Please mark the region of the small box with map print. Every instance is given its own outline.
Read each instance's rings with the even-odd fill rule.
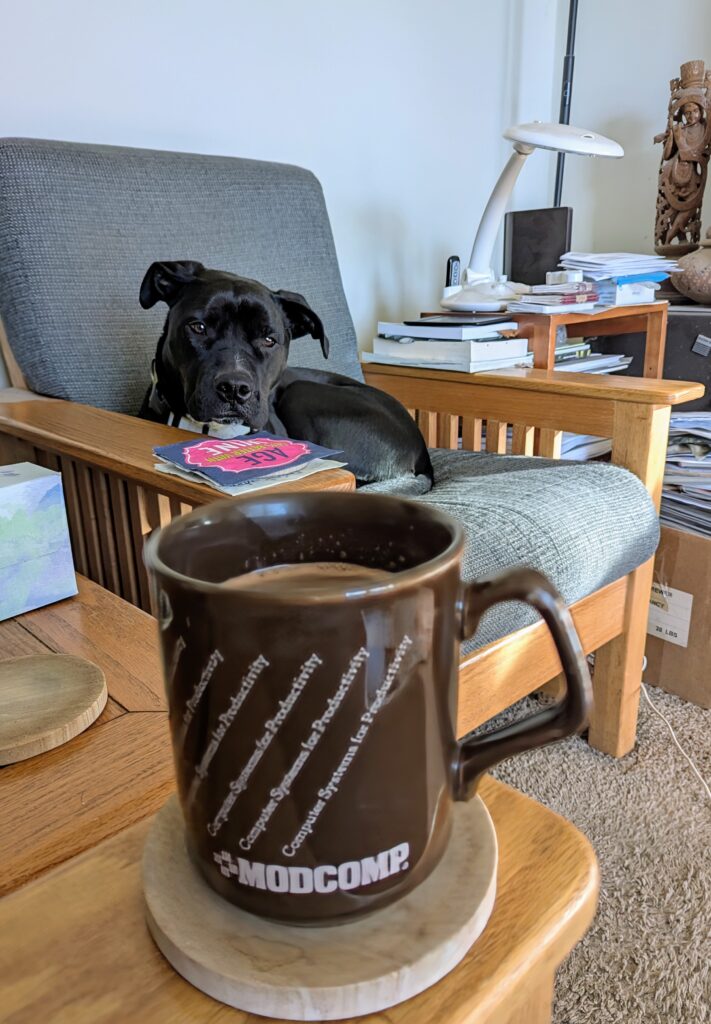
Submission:
[[[60,473],[29,463],[21,463],[10,466],[0,466],[0,621],[77,594],[77,588]]]

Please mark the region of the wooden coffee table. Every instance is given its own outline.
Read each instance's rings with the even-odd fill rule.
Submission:
[[[73,1024],[123,1024],[127,1021],[155,1024],[171,1022],[257,1024],[264,1019],[221,1005],[188,984],[168,965],[150,939],[144,919],[139,863],[149,824],[148,820],[127,829],[0,901],[0,954],[5,1018],[16,1024],[69,1021]],[[499,878],[496,905],[486,930],[457,968],[423,994],[379,1014],[358,1019],[369,1024],[466,1024],[542,1024],[549,1021],[555,969],[587,929],[595,911],[598,877],[595,857],[587,841],[573,826],[525,796],[489,778],[482,785],[482,795],[494,820],[500,848]]]
[[[10,890],[157,810],[174,788],[166,708],[154,620],[149,615],[80,576],[78,596],[0,623],[0,648],[5,658],[53,652],[82,656],[98,664],[106,676],[109,698],[101,716],[84,732],[60,747],[0,770],[0,895]]]
[[[219,1004],[192,987],[171,969],[151,941],[144,922],[139,863],[151,816],[174,790],[173,769],[154,621],[148,615],[80,577],[79,596],[0,624],[0,646],[7,657],[52,651],[82,655],[98,663],[106,675],[110,697],[102,716],[84,733],[63,746],[0,771],[0,860],[3,897],[0,901],[0,952],[3,1017],[17,1024],[70,1021],[74,1024],[193,1022],[246,1024],[263,1020]],[[549,1022],[555,969],[585,932],[595,912],[598,883],[597,863],[589,843],[570,823],[505,785],[486,778],[480,790],[495,823],[500,849],[497,902],[486,930],[462,963],[439,983],[412,1000],[363,1021],[397,1024],[508,1024]]]

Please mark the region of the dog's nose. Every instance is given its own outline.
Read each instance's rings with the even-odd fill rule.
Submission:
[[[240,404],[245,402],[253,395],[253,389],[250,383],[244,378],[231,375],[226,375],[217,379],[216,384],[216,391],[219,397],[228,404],[236,403]]]

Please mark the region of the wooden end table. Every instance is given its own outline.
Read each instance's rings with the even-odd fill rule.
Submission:
[[[534,356],[534,368],[554,369],[555,358],[556,330],[562,325],[570,334],[570,328],[591,327],[590,335],[612,335],[639,332],[645,333],[646,341],[643,376],[660,379],[664,377],[664,356],[667,326],[668,302],[661,302],[615,307],[588,314],[575,313],[573,305],[570,312],[554,314],[534,313],[523,313],[511,314],[511,318],[519,324],[519,336],[528,337]]]

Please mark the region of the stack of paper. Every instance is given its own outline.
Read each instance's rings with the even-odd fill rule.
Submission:
[[[555,371],[578,372],[601,374],[610,374],[627,368],[632,363],[632,358],[621,354],[604,354],[591,352],[590,354],[575,360],[566,360],[561,363],[556,362],[554,367]]]
[[[661,522],[671,526],[704,536],[711,536],[711,412],[672,412],[660,515]]]
[[[562,459],[577,461],[587,461],[605,455],[611,451],[612,445],[611,439],[587,434],[579,434],[564,432],[562,437],[561,454]]]
[[[661,281],[671,273],[679,269],[676,261],[655,255],[619,252],[615,253],[598,253],[568,252],[561,257],[560,266],[569,270],[581,270],[587,280],[602,281],[606,279],[612,279],[621,283],[635,281]]]

